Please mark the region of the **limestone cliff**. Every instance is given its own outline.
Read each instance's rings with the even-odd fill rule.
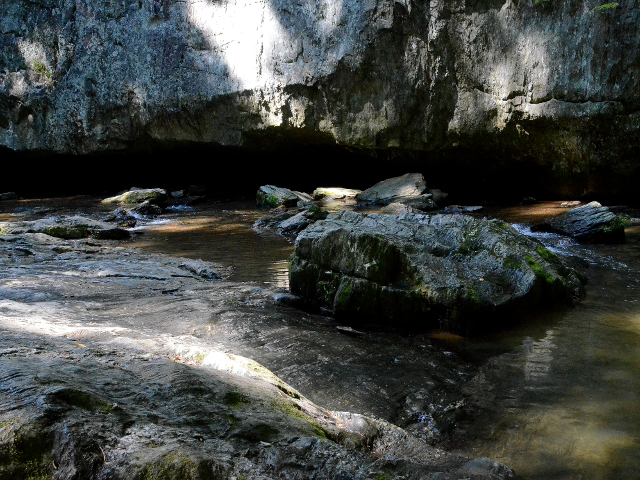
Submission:
[[[340,145],[364,149],[409,152],[428,169],[430,158],[451,158],[485,162],[490,167],[534,166],[550,173],[556,190],[600,191],[637,172],[640,149],[640,36],[637,0],[625,1],[615,8],[597,11],[598,0],[433,0],[429,1],[353,0],[251,0],[2,0],[0,23],[0,144],[13,150],[79,154],[126,150],[145,143],[181,144],[188,143],[248,147],[276,135],[306,145]]]

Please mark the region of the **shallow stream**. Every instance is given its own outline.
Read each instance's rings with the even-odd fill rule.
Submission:
[[[623,246],[581,246],[556,235],[535,235],[549,248],[563,256],[584,259],[588,281],[586,298],[574,308],[542,313],[499,334],[471,339],[433,332],[428,335],[430,341],[456,353],[471,364],[470,380],[466,382],[464,394],[482,407],[478,416],[467,423],[456,446],[475,457],[486,456],[509,465],[527,479],[637,479],[640,471],[640,227],[627,228],[628,242]],[[293,242],[272,232],[253,229],[253,223],[265,213],[249,202],[210,203],[170,212],[137,228],[131,246],[148,251],[205,260],[233,268],[229,281],[258,282],[287,289],[287,260],[293,250]],[[11,214],[0,214],[1,220],[66,213],[86,213],[98,216],[108,210],[97,206],[96,198],[83,198],[25,203]],[[530,234],[527,225],[539,218],[561,212],[558,201],[513,208],[485,208],[479,215],[503,218],[524,233]],[[421,354],[413,339],[377,332],[374,344],[387,344],[396,359]],[[389,378],[406,375],[407,362],[396,360],[395,364],[377,365],[374,359],[367,368],[384,372]],[[308,392],[301,389],[303,394],[327,408],[357,411],[357,405],[341,405],[317,391]],[[345,351],[345,361],[353,362],[358,351]],[[394,420],[395,412],[377,411],[377,415]],[[363,348],[361,353],[371,359],[387,357],[377,357]],[[305,345],[294,340],[291,346],[304,350]],[[275,371],[287,381],[286,372]],[[255,358],[273,369],[265,359]]]

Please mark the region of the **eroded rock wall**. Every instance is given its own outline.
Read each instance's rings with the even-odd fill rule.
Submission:
[[[513,0],[402,1],[380,0],[258,0],[246,3],[235,0],[33,0],[3,0],[0,28],[0,144],[13,150],[80,154],[124,150],[149,142],[250,146],[280,135],[305,145],[336,144],[364,149],[409,151],[426,166],[433,155],[472,159],[480,155],[488,166],[538,165],[552,173],[548,179],[557,191],[583,189],[579,194],[608,188],[637,171],[640,125],[638,1],[630,0],[602,12],[591,10],[599,3],[586,0],[555,1]]]

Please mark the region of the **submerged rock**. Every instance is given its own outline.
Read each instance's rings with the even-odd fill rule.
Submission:
[[[28,222],[18,222],[12,223],[6,222],[0,223],[0,233],[5,234],[42,233],[55,237],[66,239],[79,239],[83,238],[110,239],[119,240],[129,238],[130,235],[128,231],[122,228],[116,227],[107,223],[80,216],[74,216],[70,217],[64,217],[50,218]]]
[[[444,208],[444,212],[451,213],[469,213],[476,212],[482,210],[482,206],[467,206],[455,205],[451,205]]]
[[[124,205],[131,204],[137,204],[147,202],[157,205],[165,202],[168,198],[167,192],[163,189],[158,188],[148,189],[135,188],[116,196],[107,198],[101,201],[102,204],[120,204]]]
[[[492,329],[507,321],[511,315],[537,307],[567,302],[584,294],[581,277],[535,239],[524,236],[507,224],[497,220],[484,220],[461,215],[393,215],[363,214],[343,210],[305,229],[297,238],[290,268],[291,293],[309,298],[315,306],[332,309],[337,316],[359,323],[382,323],[396,327],[424,329],[440,328],[461,333],[474,333]]]
[[[326,218],[328,213],[316,207],[306,209],[302,208],[293,209],[268,215],[259,219],[253,226],[260,228],[268,228],[277,230],[282,235],[296,235],[308,226],[317,221]]]
[[[396,202],[398,198],[408,198],[421,196],[427,188],[423,175],[418,173],[413,173],[387,179],[382,181],[360,193],[355,198],[360,202],[372,203],[384,205],[391,203]]]
[[[289,189],[277,187],[272,185],[266,185],[260,187],[256,195],[256,201],[258,206],[275,208],[281,205],[287,207],[295,207],[300,199],[298,196]]]
[[[381,209],[382,212],[388,214],[394,214],[415,213],[421,213],[414,208],[407,205],[400,203],[395,202],[389,204],[385,206]]]
[[[533,226],[531,231],[545,231],[569,236],[582,243],[623,243],[625,239],[624,229],[629,223],[628,219],[623,216],[616,215],[606,207],[595,201],[588,204],[566,211],[555,217]]]
[[[162,214],[162,208],[155,204],[151,203],[148,199],[132,208],[127,209],[128,213],[133,214],[148,216],[154,216]]]
[[[329,188],[320,187],[320,188],[315,189],[312,195],[314,200],[319,200],[325,198],[343,199],[344,198],[354,198],[363,191],[359,190],[333,187]]]
[[[134,228],[137,224],[137,218],[129,213],[128,211],[121,207],[114,211],[111,215],[104,219],[105,222],[114,222],[119,226],[125,228]]]

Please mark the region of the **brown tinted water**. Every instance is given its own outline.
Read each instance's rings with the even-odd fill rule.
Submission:
[[[432,338],[477,365],[478,373],[465,392],[485,407],[469,426],[468,441],[464,446],[473,456],[486,456],[510,465],[527,479],[640,479],[640,230],[636,227],[627,229],[628,242],[618,246],[580,246],[565,238],[552,235],[536,235],[542,242],[560,255],[585,259],[589,266],[586,298],[572,309],[543,313],[506,331],[482,338],[469,339],[434,332]],[[250,201],[196,206],[191,210],[170,212],[142,226],[129,244],[143,250],[206,260],[234,268],[229,280],[259,282],[287,288],[287,260],[293,249],[292,240],[253,228],[253,223],[266,212],[257,210]],[[55,213],[86,213],[100,217],[110,209],[100,206],[94,197],[5,203],[0,213],[0,220],[30,219]],[[527,207],[485,209],[479,214],[502,218],[529,234],[526,224],[561,211],[556,201]],[[406,349],[412,356],[416,349]],[[372,363],[370,369],[382,368]]]

